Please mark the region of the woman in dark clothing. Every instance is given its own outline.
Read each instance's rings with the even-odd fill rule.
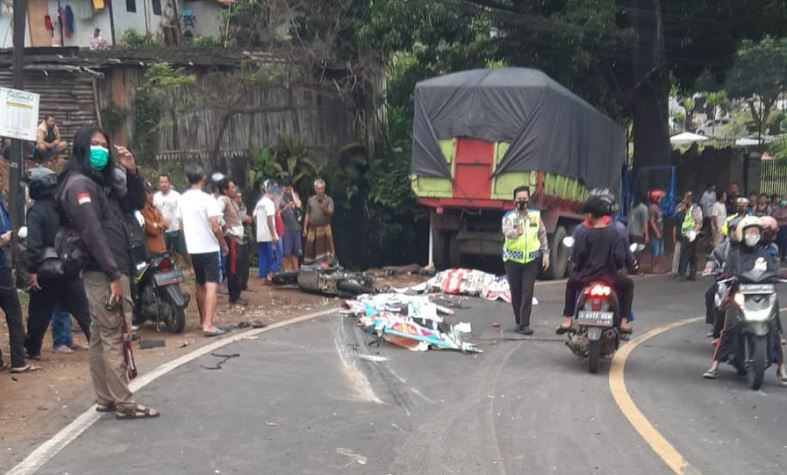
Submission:
[[[89,342],[90,336],[90,316],[88,302],[81,275],[70,275],[54,276],[40,273],[46,250],[53,250],[57,232],[60,226],[59,219],[55,206],[54,195],[57,184],[57,175],[47,168],[39,167],[30,171],[26,178],[28,184],[30,196],[36,202],[27,213],[28,230],[26,258],[27,269],[29,273],[30,296],[27,338],[25,344],[30,359],[39,359],[44,336],[51,320],[53,311],[57,306],[74,316]]]

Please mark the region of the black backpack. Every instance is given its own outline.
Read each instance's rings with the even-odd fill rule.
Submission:
[[[72,174],[65,179],[58,189],[55,195],[56,199],[56,208],[60,217],[60,227],[55,237],[54,248],[61,263],[64,275],[73,276],[80,275],[89,262],[91,258],[86,245],[62,204],[66,188],[76,180],[89,178],[76,174]]]

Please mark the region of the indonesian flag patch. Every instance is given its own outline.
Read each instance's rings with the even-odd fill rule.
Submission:
[[[92,202],[90,193],[88,192],[77,193],[76,197],[79,205],[87,204]]]

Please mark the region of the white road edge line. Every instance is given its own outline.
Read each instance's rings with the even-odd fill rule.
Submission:
[[[136,392],[160,377],[185,364],[199,357],[232,343],[242,340],[247,337],[252,336],[338,312],[339,308],[325,310],[304,315],[272,324],[263,328],[253,329],[230,336],[209,344],[161,365],[131,382],[130,387],[132,391]],[[90,408],[36,449],[21,462],[5,474],[8,475],[27,475],[35,473],[71,442],[104,415],[95,411],[95,406]]]

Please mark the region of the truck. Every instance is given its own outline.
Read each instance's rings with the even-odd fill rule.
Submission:
[[[411,185],[420,203],[430,209],[430,262],[439,268],[460,267],[468,256],[500,256],[502,251],[501,219],[505,211],[512,208],[513,189],[524,184],[531,190],[530,206],[539,210],[548,233],[551,261],[543,276],[547,278],[561,278],[567,274],[569,251],[561,242],[583,220],[578,209],[592,188],[606,188],[620,194],[623,169],[626,165],[626,134],[622,127],[541,71],[527,68],[471,69],[417,82],[414,94]]]

